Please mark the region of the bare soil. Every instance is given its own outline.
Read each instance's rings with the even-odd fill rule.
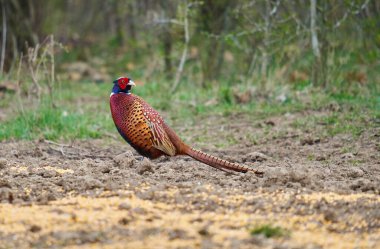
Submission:
[[[152,161],[143,158],[119,138],[115,139],[91,140],[56,143],[44,140],[27,142],[23,141],[0,143],[0,248],[216,248],[380,248],[380,160],[379,141],[380,129],[367,129],[358,137],[347,135],[325,136],[323,124],[310,130],[295,127],[292,123],[297,119],[310,115],[325,115],[325,113],[313,113],[303,112],[255,122],[249,115],[236,115],[232,117],[213,116],[199,120],[193,124],[174,124],[174,129],[190,144],[211,154],[256,168],[264,172],[263,178],[253,174],[227,173],[219,171],[186,157],[164,158]],[[282,227],[287,233],[281,237],[267,238],[262,235],[250,235],[250,229],[265,224]]]

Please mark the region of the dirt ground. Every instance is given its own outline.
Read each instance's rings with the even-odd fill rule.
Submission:
[[[255,122],[248,115],[237,115],[233,117],[212,116],[190,124],[173,124],[174,128],[187,142],[206,152],[259,169],[265,173],[262,178],[250,173],[227,173],[219,171],[186,157],[162,158],[151,162],[138,155],[115,134],[115,138],[57,143],[44,140],[28,142],[0,142],[0,248],[338,248],[380,248],[380,129],[365,130],[358,138],[350,135],[323,136],[323,124],[309,130],[291,125],[295,120],[308,115],[325,115],[325,113],[311,113],[303,112]],[[284,236],[268,238],[262,235],[250,235],[250,229],[266,224],[281,227],[288,232]]]

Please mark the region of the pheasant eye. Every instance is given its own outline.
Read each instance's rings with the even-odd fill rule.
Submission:
[[[124,79],[120,79],[118,82],[119,87],[123,90],[125,90],[127,86],[127,82],[128,83],[126,79],[122,78]]]

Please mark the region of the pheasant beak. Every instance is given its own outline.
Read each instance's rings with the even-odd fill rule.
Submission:
[[[137,85],[131,80],[130,79],[127,85],[133,86]]]

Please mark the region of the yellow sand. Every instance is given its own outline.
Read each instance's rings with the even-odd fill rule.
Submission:
[[[287,202],[291,196],[285,193],[260,193],[254,196],[242,195],[227,197],[221,200],[216,196],[209,196],[202,194],[193,197],[200,201],[204,198],[213,199],[216,203],[232,204],[236,206],[244,201],[259,197],[265,199],[265,211],[250,213],[244,208],[226,209],[219,209],[207,212],[194,210],[190,203],[186,206],[192,211],[188,212],[183,211],[184,205],[169,204],[162,202],[138,199],[132,192],[125,192],[125,197],[114,196],[109,198],[109,193],[104,193],[104,197],[94,198],[79,196],[67,198],[52,202],[47,205],[36,205],[28,206],[5,204],[0,204],[0,230],[4,236],[12,234],[18,238],[14,241],[10,240],[3,241],[0,248],[11,248],[18,244],[25,249],[38,240],[40,236],[48,235],[46,246],[56,244],[69,248],[177,248],[182,247],[199,248],[209,240],[221,247],[230,248],[234,238],[239,240],[252,238],[249,232],[250,227],[262,224],[270,224],[277,225],[289,230],[291,234],[287,237],[270,239],[262,245],[248,244],[241,244],[239,248],[271,248],[271,240],[288,245],[304,248],[308,245],[318,245],[324,248],[380,248],[380,229],[374,230],[370,233],[346,232],[342,233],[331,231],[328,227],[333,227],[337,229],[348,229],[344,222],[338,221],[332,225],[320,215],[294,215],[292,208],[287,212],[279,214],[271,211],[273,205]],[[104,242],[88,243],[84,245],[65,244],[48,234],[61,231],[99,231],[104,233],[108,239]],[[349,202],[359,201],[379,204],[380,209],[380,196],[365,194],[339,195],[334,193],[297,194],[297,198],[302,198],[309,206],[323,198],[328,202],[343,200]],[[140,234],[143,230],[151,228],[162,228],[159,233],[141,237],[120,236],[120,234],[111,232],[115,226],[120,226],[130,230],[134,234]],[[187,231],[185,238],[174,239],[170,240],[167,232],[176,229]],[[368,225],[358,213],[350,217],[358,229]],[[118,208],[120,203],[128,202],[132,209],[138,207],[142,208],[147,212],[141,213]],[[132,215],[130,223],[123,225],[119,224],[119,219],[128,218]],[[29,231],[32,224],[41,227],[41,231],[35,232]],[[210,235],[206,236],[199,235],[199,230],[206,228]],[[174,188],[169,190],[168,196],[174,196],[178,190]]]

